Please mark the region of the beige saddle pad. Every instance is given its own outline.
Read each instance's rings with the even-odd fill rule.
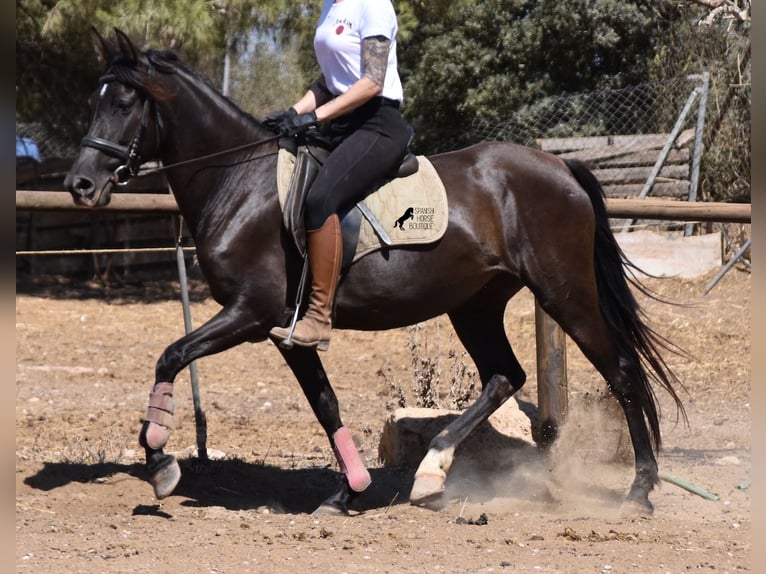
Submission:
[[[358,245],[354,260],[385,246],[397,246],[432,243],[441,238],[446,230],[448,218],[447,198],[444,186],[432,164],[425,156],[418,156],[419,168],[415,174],[406,177],[392,180],[365,198],[359,207],[363,214]],[[277,182],[280,203],[283,209],[287,195],[295,158],[294,154],[285,149],[281,149],[278,158]],[[382,232],[376,231],[369,218],[376,219]]]

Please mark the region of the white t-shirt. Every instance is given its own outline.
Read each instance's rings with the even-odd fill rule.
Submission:
[[[362,77],[362,57],[361,44],[364,37],[383,36],[391,42],[382,96],[394,100],[403,101],[403,92],[397,66],[396,43],[396,36],[398,29],[396,14],[390,0],[326,0],[315,32],[314,47],[318,63],[326,80],[327,86],[333,94],[338,95],[346,92],[350,86]]]

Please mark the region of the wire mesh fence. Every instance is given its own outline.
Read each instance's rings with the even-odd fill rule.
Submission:
[[[24,156],[33,157],[39,161],[54,158],[75,158],[78,152],[78,148],[54,135],[51,128],[42,123],[28,122],[16,122],[17,156]]]
[[[677,199],[695,199],[702,148],[700,135],[704,129],[708,84],[707,75],[694,75],[657,82],[649,82],[622,88],[546,97],[523,107],[507,118],[475,118],[462,131],[459,146],[491,141],[504,141],[544,150],[566,158],[586,161],[604,187],[607,196],[618,198],[640,198],[648,196]],[[442,152],[457,145],[454,137],[434,138],[444,143]],[[653,226],[674,227],[667,223],[643,221],[638,226]],[[633,225],[631,220],[612,222],[616,226]]]
[[[696,194],[697,183],[705,176],[703,153],[708,159],[722,155],[731,158],[723,167],[736,170],[738,157],[749,149],[749,133],[731,110],[750,106],[750,89],[748,85],[718,89],[724,93],[724,105],[712,106],[708,115],[707,80],[702,74],[620,88],[548,97],[525,106],[510,117],[501,119],[475,118],[461,133],[460,146],[489,141],[505,141],[553,152],[562,157],[575,157],[588,161],[610,197],[643,197],[648,196],[680,199],[704,199]],[[749,224],[720,224],[726,258],[730,258],[749,238]],[[691,232],[689,225],[664,221],[611,220],[615,229],[642,228],[684,229],[686,235]],[[719,168],[714,175],[708,175],[708,188],[727,185],[728,175]],[[444,151],[455,146],[455,138],[443,137],[444,147],[436,151]],[[749,253],[739,259],[749,269]],[[749,186],[749,182],[733,182],[730,187]],[[698,227],[700,232],[711,231],[707,225]],[[728,137],[717,137],[722,130]]]
[[[701,78],[696,75],[659,82],[652,82],[623,88],[561,95],[544,98],[519,109],[512,117],[501,120],[474,119],[466,136],[474,143],[482,141],[509,141],[537,148],[538,140],[549,138],[652,134],[667,133],[671,131],[692,91],[700,86]],[[689,114],[682,127],[689,128],[695,126],[696,116]]]

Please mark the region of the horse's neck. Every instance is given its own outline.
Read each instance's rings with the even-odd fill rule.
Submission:
[[[175,97],[163,106],[161,113],[165,126],[166,137],[163,147],[163,163],[175,163],[187,161],[231,149],[267,138],[272,134],[256,122],[227,98],[209,86],[185,74],[179,74],[179,88]],[[219,158],[223,162],[231,159],[224,156]]]
[[[161,153],[163,164],[169,167],[167,176],[182,213],[190,222],[198,219],[205,205],[237,202],[237,194],[254,192],[230,183],[239,169],[244,169],[244,158],[261,155],[268,150],[261,146],[254,146],[238,152],[226,153],[209,158],[208,156],[269,139],[273,134],[261,126],[226,98],[208,86],[182,73],[179,78],[179,87],[173,100],[162,105],[160,111],[164,133]],[[181,163],[176,169],[170,166]]]

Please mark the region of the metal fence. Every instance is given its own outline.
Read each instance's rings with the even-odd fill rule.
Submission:
[[[669,133],[676,123],[692,93],[703,89],[704,77],[696,75],[659,82],[651,82],[619,89],[604,90],[548,97],[532,103],[518,110],[512,117],[501,120],[474,119],[469,129],[468,136],[472,141],[511,141],[534,148],[538,139],[549,138]],[[696,114],[686,114],[681,129],[695,127],[697,119]]]
[[[55,136],[50,128],[41,123],[34,123],[16,122],[16,137],[28,138],[35,143],[39,151],[40,159],[59,158],[72,158],[76,157],[79,151],[76,145],[62,141],[60,137]]]

